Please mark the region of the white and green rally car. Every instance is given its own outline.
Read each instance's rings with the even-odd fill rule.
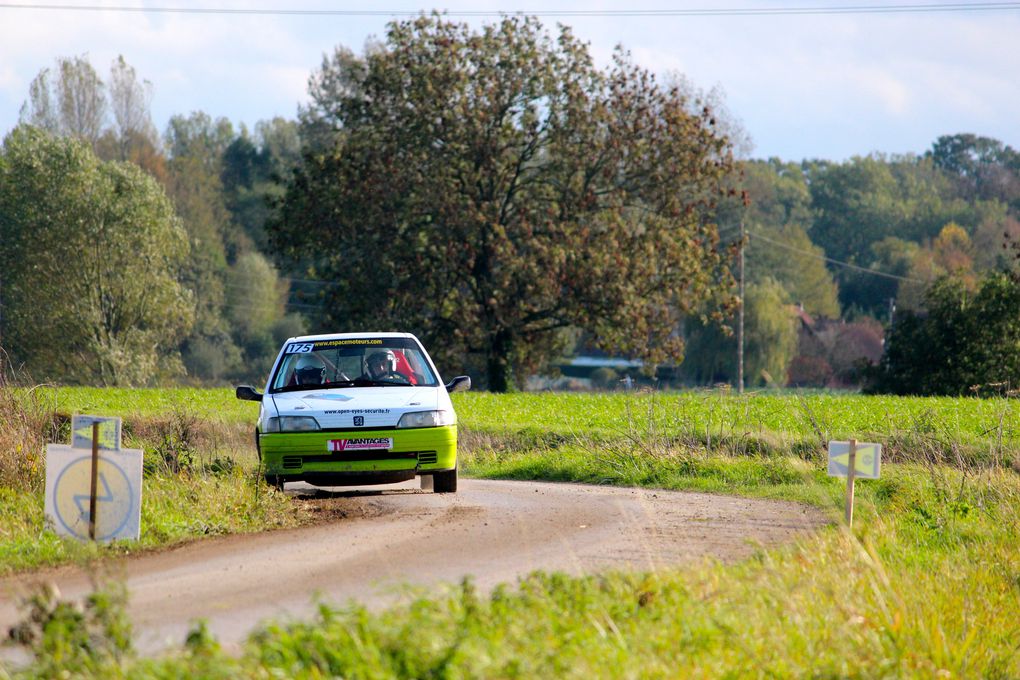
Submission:
[[[470,377],[459,376],[444,386],[429,355],[415,336],[405,333],[348,333],[297,337],[287,340],[274,364],[263,395],[247,384],[237,388],[236,398],[261,402],[255,438],[267,482],[281,488],[287,481],[302,481],[319,486],[336,486],[393,483],[412,479],[416,476],[432,476],[434,491],[448,494],[457,490],[457,425],[449,393],[470,388]]]

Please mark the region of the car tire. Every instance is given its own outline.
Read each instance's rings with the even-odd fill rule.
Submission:
[[[433,473],[433,488],[435,493],[455,493],[457,489],[458,474],[456,468],[450,471],[439,472]]]
[[[282,478],[276,475],[265,475],[265,480],[268,486],[272,487],[278,491],[283,491],[285,482]]]

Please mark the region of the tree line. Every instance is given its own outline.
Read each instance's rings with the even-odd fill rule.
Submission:
[[[975,294],[987,283],[1015,270],[1016,243],[1020,235],[1020,153],[999,141],[969,134],[942,136],[922,155],[892,156],[873,154],[838,163],[822,161],[749,160],[742,165],[750,204],[733,208],[719,218],[724,233],[735,234],[743,221],[747,236],[746,249],[748,340],[751,346],[748,374],[756,384],[851,385],[909,393],[933,393],[931,384],[887,379],[890,365],[876,366],[889,341],[904,345],[903,335],[882,336],[900,321],[924,322],[942,297],[936,284],[946,280],[965,295]],[[693,324],[685,377],[702,382],[735,380],[735,340],[715,327]],[[989,363],[985,383],[1006,380],[1006,360],[997,374]],[[934,393],[961,393],[974,384],[943,384]],[[1016,337],[1007,335],[991,354],[1001,354]],[[914,360],[921,371],[930,358],[919,354]]]
[[[393,22],[384,37],[357,54],[342,46],[326,57],[309,81],[310,102],[295,118],[259,122],[253,131],[201,112],[173,116],[160,136],[148,111],[153,88],[121,57],[103,78],[85,57],[63,59],[32,81],[19,126],[5,137],[0,156],[0,340],[9,363],[37,379],[106,384],[155,384],[170,381],[217,382],[262,379],[283,338],[307,331],[410,329],[424,338],[445,370],[468,370],[493,390],[506,390],[576,352],[606,352],[672,368],[664,375],[681,385],[735,380],[736,252],[745,247],[747,371],[751,384],[860,385],[903,392],[963,392],[962,382],[1018,379],[992,349],[970,370],[940,381],[903,378],[932,356],[911,357],[911,347],[956,329],[939,310],[951,299],[1006,299],[1020,225],[1020,154],[999,141],[967,134],[940,137],[924,155],[856,157],[845,162],[738,159],[742,132],[714,94],[700,91],[678,75],[656,78],[619,49],[603,69],[566,27],[552,34],[531,17],[509,17],[476,30],[434,15]],[[960,304],[990,340],[1017,341],[1007,304]]]

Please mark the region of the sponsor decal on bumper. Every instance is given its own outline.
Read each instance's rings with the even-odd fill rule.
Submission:
[[[329,440],[327,443],[327,450],[332,452],[360,450],[388,450],[393,448],[393,438],[357,438],[353,439],[341,439]]]

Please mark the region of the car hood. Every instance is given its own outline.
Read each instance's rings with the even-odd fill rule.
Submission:
[[[439,387],[388,386],[384,387],[368,387],[321,389],[273,394],[272,399],[280,416],[314,416],[322,429],[363,427],[369,429],[376,427],[395,427],[403,413],[441,409]]]

